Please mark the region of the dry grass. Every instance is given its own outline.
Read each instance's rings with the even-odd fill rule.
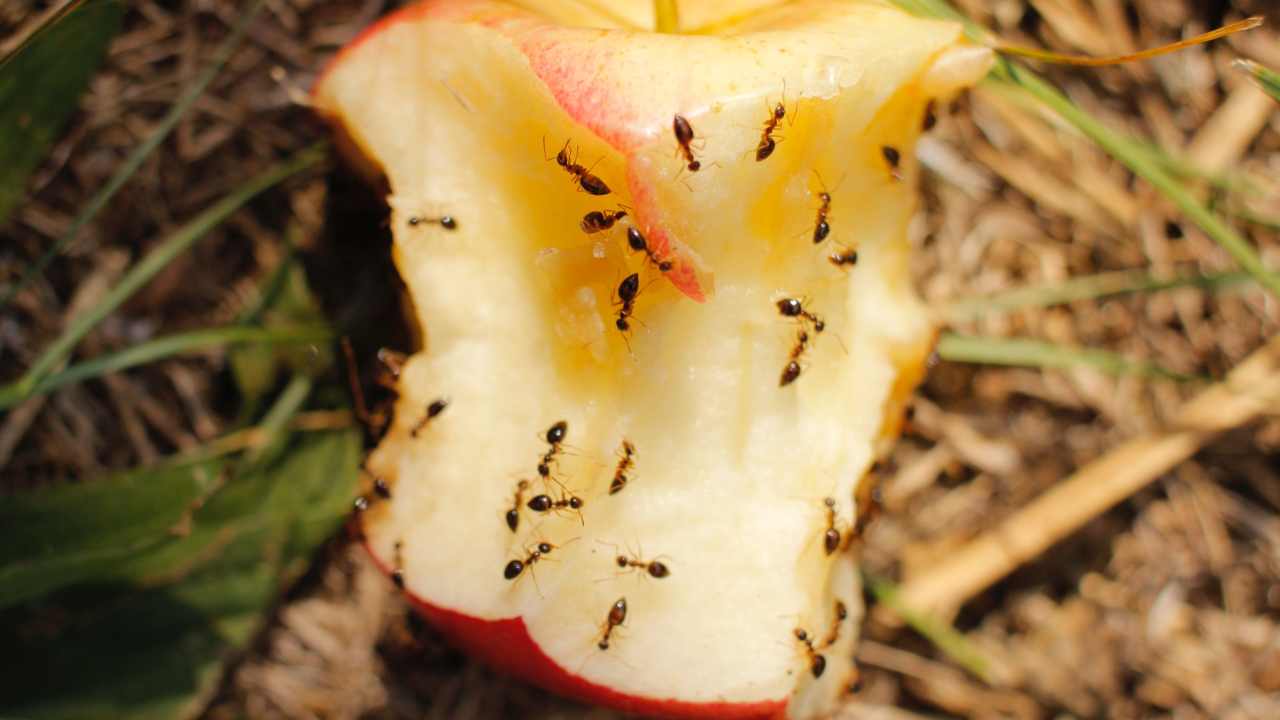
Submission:
[[[1280,420],[1272,411],[1210,440],[1190,458],[966,602],[954,620],[992,665],[987,684],[949,662],[923,639],[873,613],[859,654],[867,684],[841,718],[904,718],[920,713],[971,717],[1280,718]],[[924,205],[915,226],[917,287],[933,302],[1116,269],[1148,268],[1159,274],[1231,269],[1227,255],[1103,152],[1015,99],[984,86],[948,110],[920,150],[927,172]],[[865,567],[905,585],[1084,466],[1130,439],[1166,430],[1199,387],[1075,371],[968,367],[942,363],[918,394],[913,422],[889,463],[884,492],[888,512],[867,533]],[[0,366],[21,368],[119,263],[243,178],[322,133],[290,96],[340,43],[383,9],[380,2],[271,1],[247,44],[176,134],[66,256],[0,323]],[[607,717],[494,676],[439,645],[353,547],[336,547],[228,679],[210,717]],[[229,3],[138,3],[71,131],[36,178],[37,194],[5,232],[2,274],[13,276],[67,225],[73,213],[196,73],[233,18]],[[5,488],[127,467],[209,440],[227,427],[225,356],[214,352],[201,359],[169,362],[64,390],[0,420],[0,464]],[[1241,55],[1280,68],[1280,15],[1266,27],[1215,46],[1120,69],[1047,71],[1075,102],[1115,127],[1148,137],[1209,173],[1252,173],[1266,183],[1280,163],[1280,113],[1230,63]],[[1031,337],[1109,349],[1185,372],[1222,377],[1280,329],[1280,307],[1251,286],[1236,291],[1181,290],[988,315],[957,328],[972,334]],[[262,201],[206,240],[88,338],[87,352],[103,352],[164,332],[216,324],[232,316],[279,257],[289,208],[310,245],[318,241],[327,185],[315,179]],[[1264,1],[1203,4],[1192,0],[1037,0],[990,3],[971,0],[957,4],[1010,41],[1073,52],[1112,53],[1153,45],[1270,8]],[[1280,192],[1218,199],[1220,207],[1280,216]],[[1280,237],[1274,229],[1240,222],[1270,267],[1280,267]],[[0,23],[8,33],[30,5],[0,0]],[[334,183],[328,203],[341,206],[352,191]]]

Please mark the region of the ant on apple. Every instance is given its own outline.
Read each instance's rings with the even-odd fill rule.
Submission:
[[[801,628],[796,628],[792,631],[796,639],[803,644],[810,663],[810,670],[815,678],[820,678],[824,672],[826,667],[826,658],[814,648],[813,641],[805,630]]]
[[[530,499],[526,506],[533,511],[541,513],[569,509],[577,513],[581,524],[582,520],[581,508],[586,504],[578,497],[562,490],[560,498],[553,498],[547,494],[539,494]]]
[[[613,478],[610,485],[609,494],[615,494],[621,491],[625,487],[629,480],[627,473],[634,468],[634,462],[635,448],[633,444],[624,439],[620,449],[620,458]]]
[[[519,520],[519,508],[523,500],[523,496],[529,486],[529,481],[521,478],[517,484],[512,508],[508,509],[505,514],[506,523],[513,533],[517,531]]]
[[[542,540],[531,550],[526,550],[527,554],[524,560],[516,559],[510,561],[505,567],[503,573],[504,579],[513,580],[520,576],[526,568],[532,572],[532,566],[551,553],[556,546]]]
[[[935,126],[937,121],[936,108],[936,99],[930,98],[927,102],[925,108],[922,123],[922,130],[926,132],[930,131]]]
[[[805,309],[802,300],[795,298],[783,298],[776,301],[776,305],[779,311],[784,317],[803,318],[811,323],[815,332],[820,333],[824,331],[825,327],[825,322],[817,315]]]
[[[650,576],[657,579],[661,579],[669,576],[670,572],[667,566],[659,560],[645,561],[636,557],[630,557],[620,554],[616,556],[615,561],[618,567],[623,570],[628,570],[639,569],[643,570]]]
[[[823,502],[826,508],[827,520],[827,527],[824,533],[824,550],[826,555],[830,555],[840,548],[842,539],[841,532],[835,527],[836,523],[836,503],[834,498],[826,497]]]
[[[694,132],[688,120],[681,115],[675,114],[673,118],[673,131],[679,147],[679,151],[687,162],[687,169],[693,173],[701,169],[701,163],[695,157],[691,144],[694,139]]]
[[[556,455],[562,451],[562,445],[567,433],[567,421],[561,420],[556,422],[545,432],[545,440],[551,446],[540,460],[536,470],[544,482],[551,478],[551,465],[555,460]]]
[[[809,340],[808,332],[802,329],[797,336],[797,341],[790,354],[789,360],[785,366],[780,378],[779,386],[782,387],[790,384],[800,377],[802,370],[799,360],[807,348]]]
[[[842,622],[848,617],[848,611],[843,601],[837,599],[834,606],[835,614],[835,619],[828,635],[824,640],[820,647],[824,649],[831,647],[837,642]]]
[[[764,124],[761,138],[757,146],[755,157],[758,162],[767,159],[774,151],[776,147],[776,140],[772,135],[780,122],[785,117],[786,111],[784,103],[780,101],[775,106]]]
[[[586,213],[580,222],[580,228],[588,235],[607,230],[612,228],[616,222],[626,217],[628,213],[626,209],[620,209],[615,211],[603,211],[597,210]]]
[[[898,149],[889,145],[885,145],[881,147],[881,153],[890,168],[890,175],[896,181],[900,181],[902,177],[900,170],[901,153]]]
[[[450,215],[444,215],[437,217],[429,217],[413,215],[408,218],[407,223],[410,227],[416,227],[420,225],[429,223],[438,224],[445,229],[451,231],[457,229],[457,223],[455,218]]]
[[[627,615],[627,605],[625,597],[620,598],[612,605],[606,618],[606,622],[601,639],[598,641],[597,645],[600,650],[606,650],[610,647],[609,640],[614,629],[624,623]]]
[[[448,407],[449,401],[443,398],[438,398],[430,403],[427,408],[425,415],[417,422],[410,432],[411,437],[417,438],[419,434],[432,420],[438,416]]]
[[[391,579],[398,589],[405,590],[405,580],[403,570],[403,560],[402,556],[403,540],[397,540],[394,544],[394,552],[393,556],[394,562],[394,568],[391,573]]]
[[[609,194],[611,191],[605,182],[591,172],[591,170],[576,162],[570,147],[570,141],[566,140],[564,147],[555,155],[555,161],[571,175],[577,182],[581,189],[592,195],[600,196]],[[545,138],[544,136],[543,143],[544,159],[552,159],[546,155]]]
[[[832,264],[839,268],[856,265],[859,258],[857,250],[851,249],[840,251],[831,254],[828,259]]]
[[[666,273],[672,268],[673,264],[670,260],[659,260],[648,245],[647,241],[637,228],[633,227],[628,227],[627,234],[628,245],[634,251],[644,253],[648,262],[652,263],[661,272]]]
[[[622,280],[617,289],[616,294],[618,299],[611,304],[616,306],[621,305],[615,322],[615,326],[629,346],[628,334],[631,330],[630,319],[634,312],[634,303],[639,291],[639,273],[632,273]]]

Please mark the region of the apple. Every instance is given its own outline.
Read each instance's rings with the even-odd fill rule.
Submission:
[[[873,2],[689,3],[683,19],[696,35],[648,32],[647,3],[539,3],[539,12],[491,0],[416,3],[380,21],[339,54],[314,89],[314,105],[337,129],[341,148],[372,178],[386,178],[396,261],[423,344],[399,369],[394,421],[366,464],[373,486],[357,505],[369,553],[448,639],[493,666],[560,693],[631,712],[667,717],[808,718],[828,713],[856,675],[852,658],[862,606],[853,553],[857,488],[897,433],[905,403],[920,376],[936,330],[909,284],[907,226],[915,208],[913,147],[930,106],[983,76],[991,53],[963,43],[958,25],[920,20]]]

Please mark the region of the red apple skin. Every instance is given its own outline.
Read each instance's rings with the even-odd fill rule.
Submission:
[[[406,591],[405,596],[416,611],[430,622],[453,646],[499,671],[561,695],[647,717],[698,720],[709,718],[721,720],[785,720],[788,698],[751,703],[694,703],[670,699],[641,697],[620,693],[608,687],[589,682],[559,666],[540,649],[530,636],[522,619],[518,617],[495,621],[480,619],[430,604]],[[365,548],[380,570],[389,575],[391,570],[366,543]]]
[[[670,113],[622,99],[600,80],[596,70],[599,64],[608,62],[608,56],[592,58],[565,57],[563,48],[545,38],[546,31],[558,27],[553,22],[527,17],[516,19],[489,10],[478,10],[465,0],[423,0],[382,18],[361,32],[332,59],[313,85],[313,95],[323,84],[328,72],[368,39],[399,23],[416,21],[427,17],[486,26],[508,37],[528,59],[530,67],[569,116],[632,160],[635,151],[654,138],[635,129],[659,117],[669,118]],[[670,234],[654,211],[648,179],[644,177],[644,169],[628,161],[627,183],[636,203],[633,215],[657,256],[672,262],[673,268],[663,275],[679,291],[696,302],[705,302],[714,291],[714,278],[697,255]],[[375,181],[378,174],[336,121],[332,122],[339,151],[351,160],[358,171]],[[669,125],[669,119],[655,123],[663,128]]]

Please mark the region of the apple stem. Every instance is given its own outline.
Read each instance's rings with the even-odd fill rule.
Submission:
[[[677,0],[654,0],[655,31],[659,33],[677,33],[679,24],[677,4]]]

